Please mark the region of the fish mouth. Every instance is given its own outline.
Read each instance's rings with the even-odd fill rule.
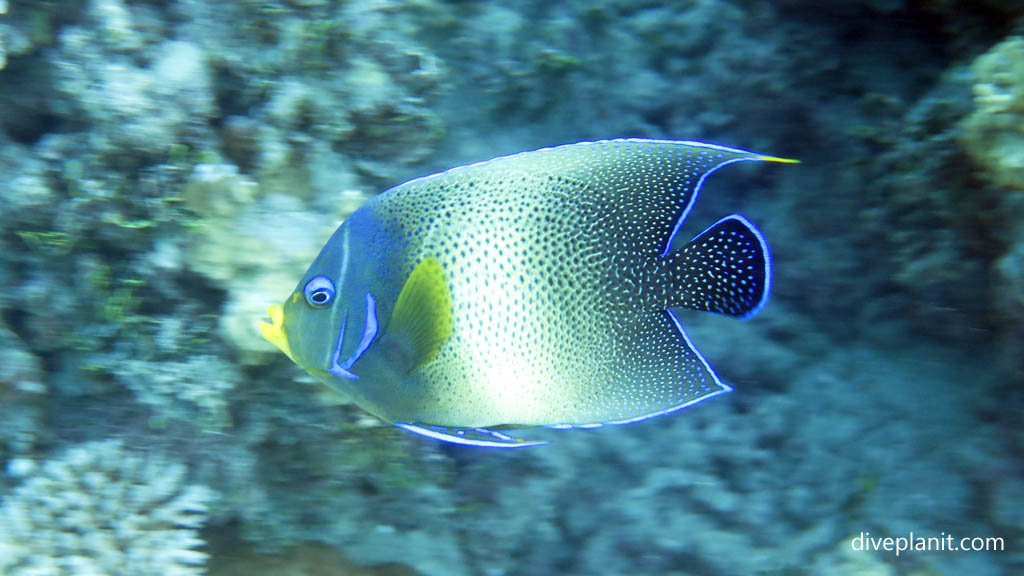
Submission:
[[[295,361],[290,348],[285,332],[283,324],[284,320],[284,313],[283,306],[274,304],[268,307],[267,312],[271,322],[261,321],[259,325],[259,329],[261,334],[265,339],[283,352],[293,361]]]

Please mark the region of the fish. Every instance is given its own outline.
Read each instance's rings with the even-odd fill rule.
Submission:
[[[299,366],[373,415],[410,432],[454,444],[501,448],[529,447],[547,443],[511,436],[514,429],[541,427],[565,429],[632,423],[674,412],[731,391],[694,346],[674,309],[699,310],[747,320],[762,310],[769,297],[773,264],[763,234],[741,214],[725,216],[680,247],[673,244],[708,175],[738,161],[799,162],[709,143],[650,139],[615,139],[563,145],[504,156],[408,181],[373,197],[341,223],[283,304],[270,306],[260,333]]]

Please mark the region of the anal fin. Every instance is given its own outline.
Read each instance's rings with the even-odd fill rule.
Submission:
[[[732,387],[720,380],[707,361],[690,340],[681,323],[672,310],[661,310],[635,317],[637,321],[618,325],[614,337],[624,351],[610,360],[612,369],[599,370],[588,376],[593,384],[587,387],[592,397],[607,399],[591,405],[582,404],[583,409],[575,412],[567,411],[562,422],[550,425],[555,428],[591,428],[609,424],[628,424],[678,411],[732,391]]]
[[[518,439],[497,431],[484,428],[454,427],[447,427],[424,424],[396,423],[396,426],[413,433],[434,439],[455,444],[480,447],[507,448],[520,448],[548,444],[544,441],[531,441]]]

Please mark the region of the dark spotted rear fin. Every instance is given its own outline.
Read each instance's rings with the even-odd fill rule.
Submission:
[[[755,316],[767,301],[771,280],[771,261],[767,245],[761,233],[744,216],[733,214],[722,219],[695,237],[680,250],[667,256],[669,272],[673,289],[669,306],[702,311],[708,311],[745,319]]]

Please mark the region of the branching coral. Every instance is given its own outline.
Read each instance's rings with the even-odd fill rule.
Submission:
[[[10,576],[83,576],[87,575],[160,576],[192,576],[202,574],[207,554],[197,549],[204,545],[197,532],[204,522],[213,493],[205,487],[186,484],[185,465],[154,455],[143,455],[125,450],[118,441],[106,441],[78,445],[29,473],[26,481],[5,498],[0,509],[0,573]]]
[[[115,371],[116,378],[134,393],[137,401],[152,408],[155,420],[151,420],[151,424],[159,426],[170,420],[186,421],[203,430],[216,430],[229,424],[228,397],[240,379],[235,367],[212,355],[194,355],[181,360],[142,360],[128,359],[120,362]]]

